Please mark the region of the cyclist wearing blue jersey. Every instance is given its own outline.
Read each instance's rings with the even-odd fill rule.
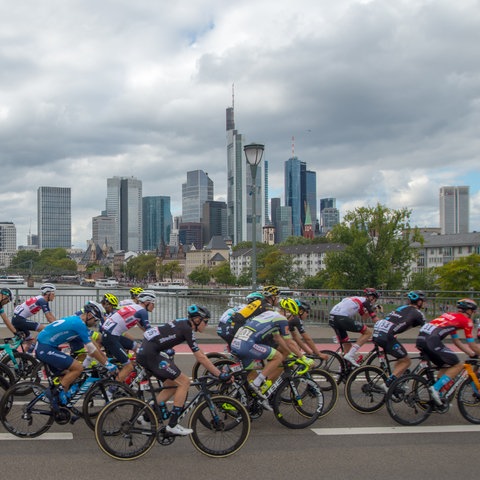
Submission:
[[[111,371],[115,371],[116,367],[110,363],[103,353],[97,349],[90,339],[89,328],[94,327],[96,323],[102,319],[104,314],[103,307],[95,302],[89,302],[83,308],[83,312],[78,315],[74,315],[60,319],[46,326],[39,334],[37,338],[36,355],[37,359],[49,365],[54,374],[62,375],[58,395],[61,404],[68,404],[70,386],[80,375],[83,370],[82,364],[60,349],[60,344],[82,341],[88,354]],[[53,393],[48,389],[46,395],[53,401]]]

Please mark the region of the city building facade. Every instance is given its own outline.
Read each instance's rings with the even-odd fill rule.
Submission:
[[[172,229],[171,200],[169,196],[148,196],[143,198],[143,250],[157,250],[162,245],[169,245]]]
[[[0,222],[0,269],[7,268],[10,266],[12,258],[16,255],[17,247],[16,228],[14,222]]]
[[[445,186],[440,188],[439,202],[440,200],[440,226],[442,234],[464,234],[469,232],[469,186]]]
[[[202,221],[203,206],[206,201],[213,201],[214,189],[213,182],[203,170],[187,171],[187,182],[182,184],[182,222],[187,223],[198,223]]]

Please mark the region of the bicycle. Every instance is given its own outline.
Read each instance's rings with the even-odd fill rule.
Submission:
[[[0,343],[0,362],[10,368],[14,376],[14,381],[17,382],[21,380],[30,379],[33,371],[39,362],[35,357],[25,352],[23,346],[25,335],[21,333],[17,333],[12,337],[8,338],[4,338],[2,343]],[[20,347],[21,351],[17,351]]]
[[[311,375],[307,375],[308,367],[302,364],[294,367],[295,361],[287,360],[282,363],[283,371],[264,394],[273,409],[275,417],[282,425],[292,429],[306,428],[322,416],[326,415],[333,407],[336,402],[337,396],[336,384],[333,378],[326,372],[318,370],[315,374],[318,379],[323,378],[330,379],[331,397],[329,404],[328,411],[323,412],[324,404],[324,396],[321,388]],[[259,418],[263,413],[264,407],[261,400],[252,389],[248,377],[250,370],[244,369],[242,361],[230,359],[219,360],[213,364],[220,369],[227,365],[235,380],[232,384],[221,385],[218,393],[225,394],[238,399],[247,409],[252,419]]]
[[[207,456],[216,457],[227,457],[240,450],[248,438],[250,431],[250,418],[245,408],[238,400],[222,395],[211,395],[210,389],[213,384],[219,383],[218,379],[209,375],[192,382],[191,386],[198,386],[199,390],[191,401],[182,411],[179,417],[179,422],[190,414],[189,426],[194,432],[189,436],[196,449]],[[139,398],[124,398],[118,399],[105,406],[98,417],[95,428],[95,438],[100,449],[109,456],[118,460],[131,460],[139,458],[144,455],[152,448],[155,441],[164,446],[172,444],[176,437],[166,431],[158,403],[154,394],[153,399],[153,407]],[[149,378],[150,388],[154,388]]]
[[[444,414],[449,411],[451,402],[456,395],[457,403],[461,415],[469,422],[475,424],[480,424],[480,383],[477,373],[480,364],[480,360],[468,360],[464,363],[462,371],[444,389],[444,403],[440,406],[435,403],[429,390],[436,380],[435,376],[439,368],[432,364],[428,357],[422,353],[421,355],[423,367],[418,374],[407,375],[396,380],[392,385],[386,399],[387,410],[393,420],[402,425],[417,425],[424,422],[432,413]],[[394,387],[397,391],[397,395],[393,395]]]
[[[37,381],[20,382],[11,386],[5,393],[0,402],[0,420],[7,431],[20,438],[35,438],[48,431],[54,422],[60,425],[71,424],[75,423],[79,418],[83,418],[89,428],[93,429],[96,417],[105,404],[120,396],[132,395],[131,390],[124,384],[103,376],[109,372],[96,366],[89,369],[85,369],[77,380],[70,387],[73,394],[66,405],[60,405],[58,395],[59,377],[52,374],[48,366],[46,366],[48,387]],[[80,409],[75,406],[81,398],[83,401]],[[50,398],[47,389],[51,392]]]
[[[379,366],[369,364],[358,367],[349,375],[345,385],[345,397],[350,407],[354,410],[360,413],[373,413],[381,409],[385,403],[386,398],[386,394],[393,386],[387,386],[386,381],[392,374],[393,370],[392,364],[399,360],[398,359],[389,357],[383,348],[375,344],[373,348],[369,353],[368,361],[373,358]],[[406,374],[414,373],[418,373],[424,368],[423,364],[418,363],[412,371],[407,370]],[[413,357],[412,360],[422,359],[420,357]],[[395,387],[392,391],[392,395],[396,394]]]

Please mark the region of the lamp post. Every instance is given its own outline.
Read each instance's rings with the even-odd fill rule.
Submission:
[[[251,258],[252,276],[252,289],[254,292],[257,288],[257,262],[256,239],[257,229],[256,222],[257,224],[256,211],[256,180],[257,168],[261,161],[263,156],[264,148],[264,144],[250,144],[244,146],[244,150],[247,162],[250,167],[252,182],[252,254]]]

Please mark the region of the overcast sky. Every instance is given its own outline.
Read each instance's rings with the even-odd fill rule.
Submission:
[[[26,244],[26,234],[37,231],[36,193],[39,186],[69,186],[72,190],[72,244],[84,248],[91,235],[91,218],[105,208],[106,177],[131,175],[143,180],[143,195],[170,195],[173,214],[181,214],[181,186],[188,170],[203,169],[213,179],[216,200],[226,200],[226,154],[225,109],[232,104],[232,84],[235,84],[235,126],[251,142],[262,142],[270,165],[270,194],[283,197],[283,163],[292,155],[292,135],[295,139],[295,154],[317,173],[317,197],[336,197],[342,214],[360,205],[383,204],[392,208],[412,208],[412,222],[420,226],[439,226],[439,187],[445,185],[470,185],[470,230],[480,231],[480,2],[472,0],[236,0],[177,0],[0,0],[0,156],[1,162],[0,221],[13,221],[17,228],[17,244]]]

